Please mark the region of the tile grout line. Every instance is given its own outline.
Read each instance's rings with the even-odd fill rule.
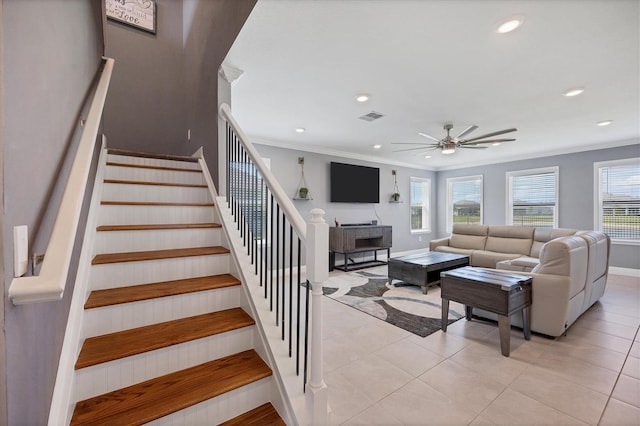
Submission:
[[[616,380],[612,389],[607,399],[607,401],[599,418],[597,424],[599,425],[602,421],[603,416],[606,411],[608,406],[619,380],[625,365],[627,361],[630,356],[634,343],[638,337],[640,330],[640,326],[638,326],[635,334],[632,340],[632,343],[626,355],[625,360],[620,371],[618,373]]]

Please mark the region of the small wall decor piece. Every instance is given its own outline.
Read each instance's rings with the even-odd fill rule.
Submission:
[[[156,0],[105,0],[105,4],[106,14],[108,19],[123,23],[156,35]]]
[[[298,163],[301,167],[301,176],[299,184],[295,194],[293,198],[295,200],[312,200],[305,178],[304,173],[304,157],[298,157]]]
[[[392,173],[394,181],[394,187],[393,191],[394,191],[391,196],[390,201],[392,203],[400,203],[400,195],[398,187],[397,180],[396,170],[392,170]]]

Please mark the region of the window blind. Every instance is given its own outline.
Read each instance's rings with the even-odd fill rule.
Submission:
[[[613,239],[630,240],[640,240],[640,161],[639,163],[599,167],[599,191],[600,229]]]
[[[556,222],[555,219],[557,198],[556,183],[557,176],[555,171],[541,173],[514,175],[510,177],[511,191],[512,224],[520,226],[531,227],[554,227]]]

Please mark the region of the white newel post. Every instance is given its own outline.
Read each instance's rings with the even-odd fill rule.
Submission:
[[[313,209],[311,221],[307,225],[307,242],[306,263],[307,277],[312,289],[311,302],[311,332],[309,348],[310,354],[310,371],[305,394],[308,419],[308,424],[315,425],[325,425],[329,423],[328,390],[323,378],[322,366],[323,362],[322,335],[322,283],[328,279],[328,263],[329,247],[328,234],[329,228],[323,217],[325,213],[322,209]]]

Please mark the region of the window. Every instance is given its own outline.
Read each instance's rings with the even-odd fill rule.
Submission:
[[[508,193],[507,224],[526,227],[557,227],[558,221],[557,207],[558,203],[558,166],[548,168],[536,169],[513,172],[507,172],[507,189]]]
[[[238,202],[238,207],[245,219],[249,229],[255,239],[262,240],[267,238],[269,219],[271,215],[270,210],[271,203],[269,197],[269,193],[263,180],[262,176],[255,166],[249,163],[237,162],[231,161],[228,166],[230,170],[229,177],[231,183],[229,190],[230,195]],[[265,164],[270,170],[270,159],[262,158]]]
[[[615,242],[640,243],[640,157],[630,159],[594,163],[595,197],[596,204],[595,221],[595,229],[607,233]]]
[[[454,223],[477,224],[482,223],[483,181],[482,175],[471,176],[447,179],[447,219],[446,228],[448,232],[451,232]]]
[[[411,228],[411,233],[430,232],[430,179],[411,177],[410,180]]]

